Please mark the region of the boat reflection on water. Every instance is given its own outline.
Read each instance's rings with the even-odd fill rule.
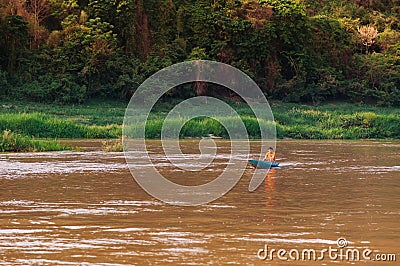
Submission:
[[[276,173],[276,169],[272,168],[267,172],[265,179],[265,188],[266,202],[266,206],[269,207],[273,207],[276,205],[274,195],[275,197],[275,183]]]

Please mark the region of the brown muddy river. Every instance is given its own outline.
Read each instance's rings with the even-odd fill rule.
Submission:
[[[0,154],[0,265],[92,265],[203,265],[207,264],[260,265],[309,265],[352,264],[351,257],[336,256],[339,252],[351,249],[359,251],[370,250],[368,265],[376,265],[379,258],[382,265],[394,265],[400,261],[400,141],[303,141],[286,140],[277,142],[277,154],[282,166],[268,174],[263,184],[254,192],[247,191],[253,169],[248,168],[237,185],[227,194],[211,203],[195,207],[185,207],[169,205],[151,197],[136,183],[126,165],[123,153],[101,153],[101,141],[77,141],[74,145],[87,146],[84,152],[18,153]],[[193,184],[209,181],[222,171],[229,156],[229,141],[218,141],[218,159],[205,172],[180,172],[166,163],[161,153],[154,152],[153,161],[162,172],[168,174],[176,183]],[[199,152],[195,142],[188,140],[184,144],[188,153]],[[316,250],[317,259],[302,257],[305,248]],[[277,252],[265,258],[266,244],[269,254],[272,249],[284,249],[278,258]],[[337,242],[338,238],[345,238],[348,245],[339,249]],[[159,143],[155,141],[150,144],[152,150],[159,151]],[[319,251],[329,248],[339,250],[330,254]]]

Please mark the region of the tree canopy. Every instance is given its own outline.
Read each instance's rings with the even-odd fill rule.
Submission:
[[[182,61],[194,59],[210,59],[230,64],[242,70],[255,80],[268,97],[289,101],[318,103],[325,100],[340,99],[396,106],[400,106],[400,0],[207,0],[203,1],[181,0],[0,0],[0,97],[23,98],[37,101],[82,102],[92,97],[110,97],[128,99],[145,79],[163,67]],[[193,94],[218,94],[228,97],[232,96],[226,89],[213,86],[205,88],[196,87],[171,92],[173,97],[186,97]]]

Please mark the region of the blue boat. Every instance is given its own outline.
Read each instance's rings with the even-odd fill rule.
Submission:
[[[262,169],[268,169],[276,167],[279,167],[279,162],[270,162],[262,160],[263,161],[255,160],[249,160],[249,163],[253,166]]]

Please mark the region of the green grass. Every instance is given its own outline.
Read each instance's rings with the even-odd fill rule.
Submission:
[[[88,125],[77,122],[72,119],[61,118],[51,115],[39,113],[19,113],[15,114],[10,113],[6,114],[0,114],[0,130],[10,130],[19,134],[41,138],[115,138],[121,135],[121,127],[117,125],[98,126],[94,125]]]
[[[49,151],[58,151],[65,150],[71,148],[58,144],[54,139],[53,141],[49,140],[36,140],[32,138],[18,134],[5,130],[0,136],[0,152],[13,152],[32,151],[36,152]]]
[[[329,103],[319,106],[312,106],[274,101],[270,103],[274,114],[278,138],[315,139],[358,139],[381,138],[400,138],[400,108],[387,108],[339,102],[340,103]],[[82,105],[63,106],[23,102],[14,102],[0,103],[0,130],[10,130],[19,134],[40,138],[120,138],[121,130],[127,103],[116,101],[93,100]],[[206,136],[210,133],[227,138],[228,134],[221,124],[215,120],[207,118],[196,118],[187,122],[180,133],[180,137],[197,137]],[[163,103],[156,108],[149,118],[146,128],[146,136],[150,138],[159,138],[163,120],[174,104],[168,103]],[[250,109],[244,104],[229,103],[239,113],[248,131],[250,138],[260,138],[258,123]],[[219,118],[233,127],[238,127],[237,121],[232,117]],[[175,118],[171,123],[171,127],[182,124],[183,118]],[[266,121],[260,121],[262,127],[269,128],[270,124]],[[131,130],[136,130],[134,125]],[[143,125],[136,125],[137,128]]]
[[[400,110],[395,108],[381,108],[369,106],[358,106],[340,103],[342,104],[331,104],[318,107],[302,106],[298,105],[279,112],[274,113],[277,124],[278,137],[285,137],[301,139],[359,139],[382,138],[400,138]]]
[[[271,132],[273,129],[273,122],[259,121],[254,117],[246,116],[241,116],[240,118],[230,117],[215,117],[215,119],[201,117],[192,119],[188,121],[184,118],[173,118],[164,124],[164,119],[161,117],[150,119],[146,125],[146,137],[151,139],[160,138],[163,126],[166,133],[164,136],[168,138],[176,137],[170,133],[176,129],[182,127],[181,131],[179,133],[179,138],[196,137],[197,138],[211,134],[225,138],[243,138],[245,129],[247,129],[248,137],[252,139],[259,139],[261,135],[260,128],[261,128],[266,132]],[[136,136],[139,129],[143,127],[143,124],[136,124],[126,129],[130,136]],[[230,129],[230,136],[223,125]],[[242,121],[245,127],[245,128],[240,127]]]
[[[83,104],[77,105],[61,105],[45,103],[28,102],[18,101],[9,101],[5,102],[0,101],[0,114],[5,114],[9,113],[13,114],[28,113],[26,114],[37,113],[50,115],[63,120],[67,120],[78,124],[102,126],[113,125],[122,125],[127,103],[110,100],[92,100]]]

